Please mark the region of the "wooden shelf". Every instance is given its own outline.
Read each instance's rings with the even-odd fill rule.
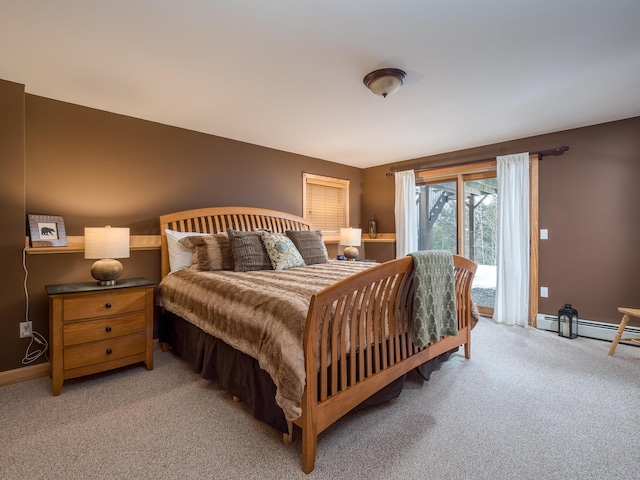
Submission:
[[[362,243],[394,243],[396,240],[396,233],[378,233],[375,239],[369,238],[368,234],[364,234],[361,239]],[[339,237],[324,237],[323,240],[325,244],[339,244]]]
[[[67,246],[61,247],[30,247],[28,236],[25,240],[26,253],[31,254],[50,254],[73,253],[84,253],[84,236],[67,236]],[[130,238],[130,251],[149,250],[160,250],[160,235],[132,235]]]
[[[67,236],[67,246],[63,247],[29,247],[29,237],[25,237],[25,246],[27,254],[51,254],[80,253],[84,252],[84,236]],[[130,251],[151,250],[160,250],[160,235],[132,235],[130,238]],[[392,243],[396,241],[396,237],[395,233],[379,233],[374,240],[366,235],[362,237],[362,243]],[[324,238],[325,244],[339,244],[339,238]]]
[[[396,233],[378,233],[374,239],[368,237],[368,235],[363,235],[362,240],[363,243],[392,243],[396,241]]]

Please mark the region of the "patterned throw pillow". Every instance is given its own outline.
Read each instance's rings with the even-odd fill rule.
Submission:
[[[327,250],[322,237],[322,233],[320,230],[310,231],[299,231],[287,230],[286,235],[291,239],[303,258],[306,265],[311,265],[315,264],[328,263],[329,260]]]
[[[262,239],[274,270],[280,270],[289,269],[289,268],[306,266],[306,265],[300,253],[290,238],[285,235],[263,232],[261,231]]]
[[[235,264],[234,271],[242,272],[260,270],[271,270],[272,266],[270,258],[262,241],[261,234],[257,232],[228,229],[227,231]]]
[[[230,270],[234,270],[234,261],[231,249],[229,238],[225,232],[219,234],[204,236],[192,236],[184,238],[178,241],[183,245],[193,251],[193,255],[191,268],[200,271],[209,271]]]

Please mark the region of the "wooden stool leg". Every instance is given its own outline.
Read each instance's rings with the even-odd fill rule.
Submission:
[[[625,314],[622,319],[616,334],[614,338],[608,353],[609,357],[613,355],[618,344],[622,336],[630,317],[628,314]]]

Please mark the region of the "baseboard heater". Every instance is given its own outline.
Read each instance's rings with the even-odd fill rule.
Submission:
[[[578,319],[578,336],[585,337],[608,341],[612,341],[618,329],[619,324],[592,321]],[[544,314],[538,314],[536,319],[538,329],[554,331],[558,332],[558,322],[557,317]],[[627,326],[622,337],[633,337],[640,338],[640,327]],[[624,342],[622,343],[633,345],[634,343]]]

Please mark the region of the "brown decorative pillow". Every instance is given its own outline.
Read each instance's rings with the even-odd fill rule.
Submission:
[[[302,256],[306,265],[325,263],[329,261],[327,250],[322,238],[322,234],[320,230],[312,231],[297,231],[287,230],[286,234],[292,241]]]
[[[191,268],[195,270],[202,271],[234,270],[234,261],[231,249],[229,238],[225,232],[220,234],[201,236],[189,236],[178,241],[187,248],[194,251]]]
[[[263,243],[260,232],[248,232],[229,229],[228,233],[232,252],[235,264],[235,271],[242,272],[258,270],[272,270],[271,260]]]

